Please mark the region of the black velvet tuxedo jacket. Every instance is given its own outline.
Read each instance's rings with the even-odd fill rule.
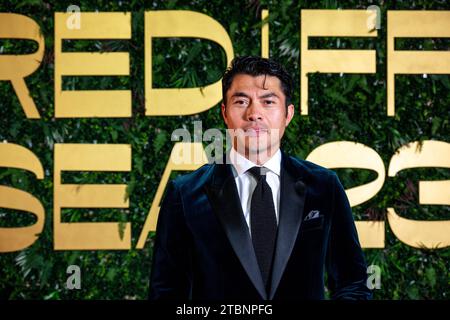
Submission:
[[[181,176],[170,183],[162,204],[157,225],[150,282],[149,298],[153,300],[163,299],[186,300],[263,300],[324,299],[324,268],[327,272],[328,287],[332,299],[369,299],[372,295],[366,284],[366,266],[354,223],[350,206],[344,190],[335,173],[312,163],[291,157],[282,152],[280,183],[280,198],[278,228],[271,280],[270,292],[266,292],[253,248],[247,224],[244,218],[235,181],[229,161],[222,164],[208,164],[189,174]],[[318,217],[304,220],[313,209]]]

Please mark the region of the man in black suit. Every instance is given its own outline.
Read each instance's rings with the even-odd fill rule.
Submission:
[[[372,295],[366,284],[366,266],[347,197],[338,177],[332,171],[309,162],[292,157],[282,152],[279,147],[285,129],[294,115],[294,107],[291,102],[291,78],[281,65],[271,60],[257,57],[240,57],[234,59],[222,80],[223,94],[222,115],[234,144],[222,161],[205,165],[193,172],[171,181],[161,207],[157,226],[150,285],[149,299],[204,300],[248,299],[261,300],[324,299],[324,266],[327,271],[328,288],[333,299],[369,299]]]

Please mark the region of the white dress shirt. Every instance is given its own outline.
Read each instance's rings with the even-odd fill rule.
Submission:
[[[273,201],[275,209],[276,219],[278,224],[279,217],[280,179],[281,151],[279,150],[267,161],[261,166],[254,163],[249,160],[242,155],[236,152],[234,148],[231,148],[230,155],[230,161],[232,165],[232,169],[234,176],[244,216],[250,231],[250,215],[251,199],[253,192],[257,185],[257,181],[255,177],[247,171],[254,166],[263,167],[269,169],[266,174],[266,180],[272,191]]]

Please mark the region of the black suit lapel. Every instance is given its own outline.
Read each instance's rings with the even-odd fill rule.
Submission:
[[[282,152],[282,158],[280,180],[280,196],[279,219],[276,246],[275,254],[272,272],[272,278],[269,299],[273,298],[293,249],[300,227],[303,215],[304,206],[306,191],[306,185],[301,181],[296,169],[287,155]]]
[[[241,263],[255,287],[263,299],[267,299],[267,295],[259,268],[246,222],[242,210],[239,197],[230,164],[215,164],[213,173],[210,181],[205,184],[205,189],[211,204],[220,221],[233,248]]]

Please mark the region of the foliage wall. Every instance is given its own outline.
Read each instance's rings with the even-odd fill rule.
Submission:
[[[44,206],[46,215],[44,229],[38,240],[30,247],[20,252],[0,254],[0,299],[146,299],[154,233],[150,235],[143,250],[134,249],[173,145],[171,131],[184,126],[192,132],[194,120],[203,120],[203,128],[224,128],[218,105],[201,114],[175,117],[145,117],[144,109],[144,11],[174,9],[202,12],[216,19],[227,31],[232,41],[235,55],[260,55],[261,9],[270,9],[270,56],[285,64],[294,76],[296,114],[284,138],[283,149],[303,159],[315,148],[327,142],[341,140],[357,141],[375,150],[382,157],[386,169],[391,157],[399,147],[411,141],[426,140],[449,141],[449,120],[450,84],[448,75],[396,76],[396,116],[386,116],[386,10],[450,10],[450,3],[444,0],[399,1],[372,3],[361,1],[223,1],[175,1],[75,1],[10,0],[0,2],[0,12],[12,12],[27,15],[39,24],[45,39],[45,55],[40,69],[25,79],[42,118],[38,120],[27,120],[9,81],[0,81],[0,140],[22,145],[37,155],[45,170],[44,180],[38,180],[31,174],[23,170],[0,168],[0,184],[24,190],[36,196]],[[63,221],[128,221],[132,223],[132,251],[53,251],[53,147],[54,143],[123,143],[132,145],[132,173],[78,173],[64,176],[65,181],[76,183],[127,183],[130,200],[130,209],[64,210]],[[76,4],[84,11],[132,11],[132,39],[127,41],[66,41],[64,51],[125,51],[130,53],[131,76],[109,77],[66,77],[62,86],[67,90],[94,89],[132,89],[132,117],[113,119],[54,119],[54,12],[65,12],[69,4]],[[377,74],[314,74],[309,77],[309,116],[299,116],[300,10],[309,8],[322,9],[366,9],[369,4],[379,5],[382,13],[381,29],[377,38],[322,38],[311,44],[322,48],[376,49]],[[448,299],[450,295],[450,249],[429,250],[412,248],[399,241],[386,224],[386,243],[384,249],[364,249],[368,263],[381,266],[381,289],[374,291],[374,299]],[[154,85],[158,87],[196,87],[217,81],[226,67],[225,54],[219,46],[208,41],[188,39],[155,39],[153,55]],[[399,214],[410,219],[433,220],[450,220],[449,206],[419,206],[418,201],[418,180],[449,180],[449,170],[429,168],[403,171],[393,178],[388,177],[379,193],[369,201],[354,208],[355,218],[359,220],[385,220],[386,207],[395,207]],[[449,50],[449,39],[404,40],[396,42],[398,49]],[[33,215],[0,208],[0,228],[34,224]],[[336,170],[346,188],[368,182],[376,177],[370,170]],[[0,53],[30,53],[37,48],[33,41],[0,39]],[[66,290],[65,285],[67,277],[66,268],[72,264],[80,265],[82,280],[81,290]]]

